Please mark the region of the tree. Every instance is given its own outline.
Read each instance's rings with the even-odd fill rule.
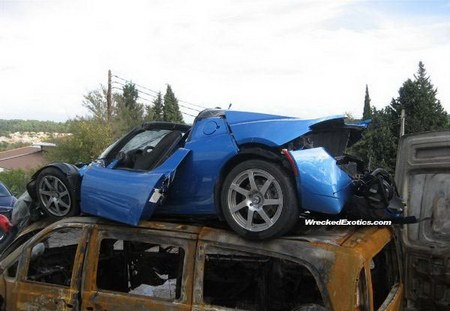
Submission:
[[[155,121],[162,121],[164,118],[163,112],[164,108],[162,99],[162,95],[161,92],[158,92],[158,94],[156,98],[153,102],[153,106],[151,108],[153,119]]]
[[[397,99],[393,99],[390,106],[390,112],[393,118],[399,120],[402,109],[405,109],[406,120],[405,123],[405,134],[413,133],[436,130],[446,128],[448,123],[447,114],[440,102],[436,97],[437,91],[431,82],[430,78],[427,74],[423,63],[419,61],[419,67],[417,75],[414,75],[414,80],[409,79],[405,81],[399,91],[399,95]],[[394,128],[395,132],[399,133],[399,123]]]
[[[371,100],[369,96],[368,86],[366,83],[366,86],[364,102],[363,116],[362,119],[364,120],[371,119],[372,115],[372,111],[371,109],[370,102]]]
[[[448,126],[447,114],[436,97],[437,91],[431,83],[430,78],[427,74],[423,63],[420,61],[418,71],[413,80],[409,79],[405,81],[399,91],[399,95],[396,99],[392,99],[391,104],[378,111],[372,107],[372,123],[370,127],[366,132],[362,140],[352,147],[352,151],[368,163],[370,163],[371,168],[382,167],[393,173],[395,169],[395,164],[399,138],[401,109],[405,109],[406,117],[405,134],[442,129]]]
[[[117,112],[115,120],[118,131],[122,132],[126,131],[135,126],[142,124],[144,117],[144,108],[143,104],[137,102],[139,96],[138,91],[135,86],[132,82],[129,82],[123,86],[123,91],[122,95],[116,95],[115,97],[117,101]]]
[[[350,153],[358,157],[366,163],[368,169],[372,170],[378,167],[383,168],[394,174],[395,167],[397,146],[398,142],[398,136],[393,135],[391,117],[387,108],[386,107],[378,111],[375,107],[371,107],[371,124],[364,134],[362,139],[350,149],[349,153]]]
[[[387,107],[380,110],[372,109],[372,125],[365,138],[368,146],[367,151],[367,162],[370,166],[370,170],[379,167],[386,168],[389,172],[394,173],[395,169],[398,140],[398,135],[395,134],[392,129],[392,117]]]
[[[103,122],[107,122],[108,118],[107,100],[106,99],[107,93],[107,89],[103,86],[100,87],[102,88],[90,91],[89,91],[87,95],[84,95],[83,106],[89,110],[94,118],[98,120]]]
[[[112,143],[115,138],[111,124],[100,122],[94,118],[89,119],[83,118],[78,118],[69,122],[69,131],[72,135],[54,140],[57,146],[57,147],[49,149],[44,155],[49,161],[56,162],[65,162],[70,163],[85,162],[89,162],[97,158],[106,147]]]
[[[163,117],[164,121],[167,121],[179,123],[184,123],[183,118],[181,112],[179,108],[178,101],[173,92],[170,85],[167,85],[167,87],[166,92],[164,96]]]

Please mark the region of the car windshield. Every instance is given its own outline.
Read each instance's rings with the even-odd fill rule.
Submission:
[[[2,184],[0,182],[0,197],[4,197],[9,196],[11,195],[7,188]]]
[[[134,136],[120,151],[126,152],[137,149],[143,149],[147,147],[155,147],[162,138],[172,131],[170,130],[146,130]]]

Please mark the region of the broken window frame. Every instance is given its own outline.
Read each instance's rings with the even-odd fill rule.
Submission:
[[[130,301],[128,308],[131,308],[131,304],[145,304],[147,303],[172,306],[179,305],[179,306],[190,305],[191,301],[191,291],[192,285],[188,282],[192,282],[193,264],[193,260],[195,249],[195,236],[188,234],[182,234],[178,232],[155,231],[150,229],[145,229],[121,227],[115,227],[104,225],[97,225],[93,232],[93,236],[88,254],[88,260],[84,266],[90,266],[84,277],[89,279],[89,282],[85,282],[85,286],[83,290],[84,297],[83,301],[89,304],[90,296],[95,295],[97,302],[99,296],[103,296],[104,299],[109,298],[119,301]],[[105,239],[113,239],[167,245],[181,248],[184,253],[183,264],[183,268],[180,285],[180,295],[178,299],[169,300],[161,298],[98,288],[97,283],[97,273],[101,242]]]
[[[320,305],[327,309],[329,301],[324,299],[326,296],[324,292],[325,286],[320,279],[318,271],[316,271],[312,265],[300,259],[274,252],[269,249],[258,249],[237,245],[222,244],[203,241],[199,241],[197,247],[196,268],[194,286],[194,298],[193,307],[195,310],[195,306],[201,306],[202,310],[208,311],[225,310],[239,310],[248,311],[245,309],[241,309],[210,304],[204,301],[203,295],[205,265],[206,257],[209,248],[216,251],[233,252],[246,253],[250,255],[269,257],[280,260],[284,260],[303,266],[311,275],[314,279],[318,290],[320,292],[321,300]]]
[[[15,281],[5,277],[7,294],[11,303],[17,306],[26,305],[31,309],[60,308],[64,308],[64,306],[77,304],[80,291],[81,278],[87,241],[91,226],[86,224],[80,224],[68,223],[58,226],[51,225],[43,230],[10,254],[7,258],[13,257],[12,262],[19,258],[19,264]],[[70,286],[65,286],[54,284],[27,280],[27,276],[32,248],[39,243],[57,231],[70,228],[77,228],[81,230],[81,235],[78,244],[73,265]],[[20,251],[20,255],[14,256],[16,251]]]
[[[389,305],[393,300],[395,296],[399,293],[401,282],[402,273],[401,272],[398,254],[398,245],[397,240],[393,239],[384,245],[382,249],[377,252],[369,262],[369,274],[370,278],[368,281],[372,290],[372,306],[373,310],[386,310]],[[393,281],[388,279],[386,281],[393,284],[389,284],[390,287],[380,305],[376,309],[374,275],[373,271],[372,264],[376,264],[373,260],[382,255],[388,256],[387,260],[380,266],[387,268],[386,275],[387,278],[393,278]]]
[[[72,288],[76,286],[76,276],[80,277],[79,276],[82,270],[82,260],[81,248],[86,239],[86,234],[87,228],[81,225],[72,225],[64,227],[58,227],[42,236],[30,243],[26,248],[24,252],[25,257],[21,268],[21,281],[29,283],[42,284],[49,286],[53,286],[65,288]],[[70,283],[68,286],[64,285],[31,280],[28,278],[28,274],[32,257],[32,251],[34,247],[43,241],[49,238],[54,234],[59,231],[67,230],[69,229],[76,229],[80,231],[78,243],[75,251],[70,279]]]

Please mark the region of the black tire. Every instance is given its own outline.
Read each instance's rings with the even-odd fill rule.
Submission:
[[[36,194],[41,208],[48,217],[58,219],[74,216],[80,213],[79,205],[75,197],[73,187],[70,183],[66,175],[62,173],[58,168],[49,167],[42,170],[39,174],[36,181]]]
[[[297,222],[299,217],[298,203],[295,188],[291,176],[279,164],[262,160],[248,160],[237,165],[231,171],[225,178],[221,192],[221,208],[225,219],[231,228],[240,235],[246,238],[258,240],[273,238],[278,237],[290,231]]]

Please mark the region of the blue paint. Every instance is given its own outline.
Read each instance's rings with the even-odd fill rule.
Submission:
[[[261,114],[256,114],[244,112],[226,111],[225,115],[238,145],[253,143],[262,144],[271,147],[276,147],[287,143],[311,131],[311,126],[316,126],[328,121],[343,121],[343,116],[332,116],[323,118],[308,120],[303,120],[295,118],[277,116]]]
[[[156,211],[159,214],[207,214],[212,215],[216,214],[216,205],[214,201],[214,189],[223,165],[238,153],[238,148],[231,136],[223,118],[214,118],[214,122],[219,126],[214,133],[208,135],[204,133],[204,129],[209,127],[210,119],[200,120],[194,127],[191,134],[191,138],[184,147],[192,151],[188,158],[184,161],[177,172],[177,175],[170,189],[168,202]]]
[[[167,178],[173,180],[175,171],[178,166],[189,153],[189,150],[180,148],[166,161],[161,166],[154,170],[148,172],[106,168],[94,163],[85,171],[81,187],[81,211],[90,214],[133,225],[137,225],[141,219],[150,218],[157,204],[148,201],[156,188],[161,188],[163,181]]]
[[[334,116],[311,120],[303,120],[296,118],[246,112],[228,111],[215,111],[207,116],[198,118],[190,130],[189,135],[182,148],[177,148],[170,157],[158,167],[150,171],[139,171],[131,169],[120,169],[115,155],[140,129],[134,130],[115,143],[102,154],[102,158],[80,169],[79,173],[82,178],[80,194],[82,212],[129,224],[136,225],[140,220],[150,218],[153,214],[166,215],[217,215],[219,206],[215,199],[215,190],[225,165],[237,155],[242,145],[252,143],[266,146],[278,151],[291,141],[318,128],[327,128],[331,124],[345,127],[343,116]],[[337,166],[335,160],[322,148],[290,151],[300,173],[296,181],[301,209],[331,214],[339,213],[350,196],[350,188],[351,178]],[[156,190],[166,191],[164,205],[151,199]],[[145,128],[157,129],[159,125],[151,124]],[[186,126],[176,128],[184,133],[188,130]],[[168,130],[173,125],[161,124]],[[361,124],[353,127],[365,127]]]
[[[327,153],[322,147],[295,151],[289,151],[295,161],[299,172],[297,179],[297,183],[302,209],[317,212],[329,214],[336,214],[340,213],[351,194],[351,185],[352,179],[336,165],[335,159]]]

